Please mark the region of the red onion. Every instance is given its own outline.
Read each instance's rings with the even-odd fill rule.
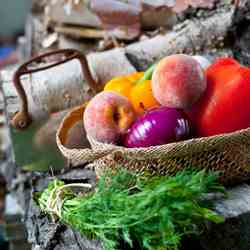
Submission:
[[[178,109],[171,108],[165,107],[159,107],[146,112],[143,116],[139,117],[129,130],[125,136],[123,143],[124,146],[129,148],[138,147],[146,147],[160,145],[182,140],[187,139],[191,133],[190,124],[187,117],[183,111]]]

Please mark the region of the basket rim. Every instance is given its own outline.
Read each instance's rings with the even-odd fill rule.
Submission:
[[[211,150],[211,149],[220,147],[221,142],[223,141],[223,145],[225,145],[227,140],[237,139],[240,136],[250,136],[250,127],[245,129],[239,130],[233,132],[216,135],[212,136],[204,137],[191,138],[186,140],[160,145],[147,147],[141,147],[129,148],[122,146],[100,142],[86,135],[92,147],[93,148],[67,148],[64,144],[65,139],[67,136],[67,131],[77,122],[81,121],[87,103],[84,104],[73,109],[65,116],[61,123],[57,132],[56,137],[57,145],[63,155],[67,157],[78,154],[83,151],[87,154],[91,154],[91,159],[102,156],[106,155],[115,151],[120,152],[131,154],[131,153],[135,154],[142,153],[146,154],[148,152],[159,151],[170,152],[174,152],[181,149],[185,152],[193,149],[196,145],[200,147],[202,144],[206,144],[206,150]]]

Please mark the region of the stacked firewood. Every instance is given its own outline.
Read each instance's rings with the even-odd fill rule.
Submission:
[[[41,1],[33,0],[33,22],[34,36],[32,42],[34,53],[38,51],[55,48],[63,48],[67,47],[79,49],[86,53],[92,51],[100,51],[116,47],[122,47],[133,42],[141,40],[149,39],[159,34],[168,32],[179,22],[185,18],[185,13],[198,9],[213,9],[216,5],[217,0],[159,0],[155,1],[145,0],[131,0],[127,1],[119,0],[90,0],[86,1],[80,0],[57,0],[51,1],[45,0]]]

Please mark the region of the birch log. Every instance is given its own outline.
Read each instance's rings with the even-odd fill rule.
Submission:
[[[23,84],[26,88],[28,97],[29,109],[32,116],[33,120],[38,120],[43,117],[47,117],[50,113],[76,106],[90,99],[93,95],[91,89],[87,84],[81,71],[81,67],[79,61],[73,60],[69,62],[53,68],[30,75],[23,80]],[[97,53],[89,56],[89,62],[93,77],[101,84],[104,83],[116,75],[128,74],[135,71],[135,69],[130,63],[125,56],[122,49],[115,49],[111,51],[102,53]]]
[[[180,24],[174,27],[174,30],[165,35],[159,35],[151,39],[131,45],[126,48],[126,54],[132,63],[141,70],[145,70],[149,65],[159,60],[165,56],[176,53],[180,53],[195,54],[201,51],[205,52],[208,51],[215,51],[219,47],[224,47],[224,40],[232,24],[234,9],[233,7],[226,6],[224,10],[219,12],[216,12],[208,18],[202,19],[198,19],[196,18],[187,20]]]
[[[221,7],[212,11],[208,11],[207,17],[195,18],[188,20],[177,26],[175,26],[174,30],[163,35],[159,35],[153,38],[143,41],[135,43],[124,48],[114,49],[105,52],[89,54],[88,60],[93,76],[102,85],[114,76],[127,74],[137,70],[144,70],[153,63],[168,55],[181,52],[191,54],[197,53],[202,54],[207,51],[216,54],[216,48],[220,47],[224,47],[223,42],[231,26],[234,12],[234,7],[230,4],[226,4]],[[33,120],[39,120],[43,117],[47,117],[51,112],[55,112],[81,104],[90,98],[91,94],[77,62],[72,61],[63,65],[42,72],[36,73],[23,79],[23,83],[28,95],[29,109]]]

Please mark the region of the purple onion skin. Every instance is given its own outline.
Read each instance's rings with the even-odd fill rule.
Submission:
[[[142,147],[147,147],[165,144],[182,140],[189,139],[191,132],[191,128],[190,123],[186,114],[181,110],[172,108],[164,107],[156,108],[146,112],[143,116],[139,117],[128,131],[124,138],[123,143],[124,146],[129,148]]]

